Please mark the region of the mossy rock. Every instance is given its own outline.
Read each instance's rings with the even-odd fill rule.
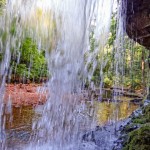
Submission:
[[[124,127],[122,131],[122,134],[124,134],[128,136],[128,138],[123,140],[122,146],[123,144],[123,150],[150,150],[150,104],[146,106],[143,106],[142,109],[142,113],[141,115],[132,117],[132,118],[131,122]]]
[[[148,105],[142,108],[142,113],[144,114],[137,116],[139,117],[135,117],[132,119],[132,123],[142,124],[149,123],[150,121],[150,105]]]
[[[147,116],[142,116],[138,118],[136,118],[131,122],[139,124],[144,124],[148,122],[150,122],[149,117]]]
[[[122,131],[122,133],[128,133],[140,127],[136,124],[129,124],[127,125],[126,125]]]
[[[150,116],[150,104],[148,105],[143,109],[143,113],[145,114],[149,114]]]
[[[137,130],[133,131],[129,134],[129,136],[126,146],[122,149],[125,150],[149,150],[150,148],[150,126],[148,125],[144,126],[143,126]]]

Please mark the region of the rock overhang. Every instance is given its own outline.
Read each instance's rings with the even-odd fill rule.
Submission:
[[[123,0],[126,1],[126,7],[127,5],[126,14],[126,31],[129,37],[144,46],[148,49],[150,49],[150,0]],[[123,7],[125,7],[124,5]]]

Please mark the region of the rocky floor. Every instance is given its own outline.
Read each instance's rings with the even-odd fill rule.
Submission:
[[[143,147],[145,148],[143,150],[149,150],[150,146],[150,123],[149,125],[150,119],[150,114],[149,116],[150,110],[150,100],[145,100],[143,105],[135,111],[132,113],[130,117],[124,120],[114,123],[101,127],[97,126],[95,130],[90,131],[83,135],[83,141],[86,143],[90,142],[94,145],[92,150],[136,150],[142,150]],[[137,144],[138,142],[143,141],[146,136],[146,145],[144,142],[142,146],[142,143],[138,144],[140,145]],[[138,138],[136,139],[137,135],[141,135],[140,140]],[[132,141],[137,140],[137,143],[135,143]]]

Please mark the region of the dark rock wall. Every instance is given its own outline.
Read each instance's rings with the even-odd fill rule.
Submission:
[[[134,39],[136,41],[147,48],[150,49],[150,0],[124,0],[126,3],[127,7],[126,26],[126,31],[130,38]]]

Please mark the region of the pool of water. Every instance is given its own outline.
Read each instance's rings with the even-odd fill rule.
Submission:
[[[4,113],[3,118],[5,121],[5,129],[6,145],[7,149],[13,149],[15,150],[17,146],[28,143],[33,133],[32,126],[35,121],[39,119],[40,115],[40,114],[35,112],[35,107],[31,106],[27,106],[15,107],[13,106],[11,110],[9,110],[9,112],[7,107],[4,108]]]
[[[112,123],[116,121],[122,120],[126,118],[131,115],[131,114],[134,110],[138,108],[139,105],[135,104],[125,101],[126,102],[119,102],[121,103],[117,102],[116,103],[114,102],[104,102],[100,103],[96,102],[96,107],[97,121],[98,125],[104,125],[108,123]]]
[[[3,117],[5,119],[6,139],[6,145],[7,149],[18,149],[16,148],[17,144],[19,146],[23,144],[28,144],[35,132],[33,131],[32,127],[36,120],[40,119],[40,115],[44,106],[40,105],[36,107],[31,106],[13,107],[12,108],[9,112],[7,107],[6,106]],[[124,97],[122,97],[118,98],[124,100],[120,102],[103,102],[95,101],[93,102],[89,101],[86,103],[87,107],[88,108],[86,113],[84,113],[93,119],[93,117],[95,117],[97,124],[98,125],[102,126],[108,124],[127,118],[134,110],[138,108],[139,105],[130,102],[130,98]]]

